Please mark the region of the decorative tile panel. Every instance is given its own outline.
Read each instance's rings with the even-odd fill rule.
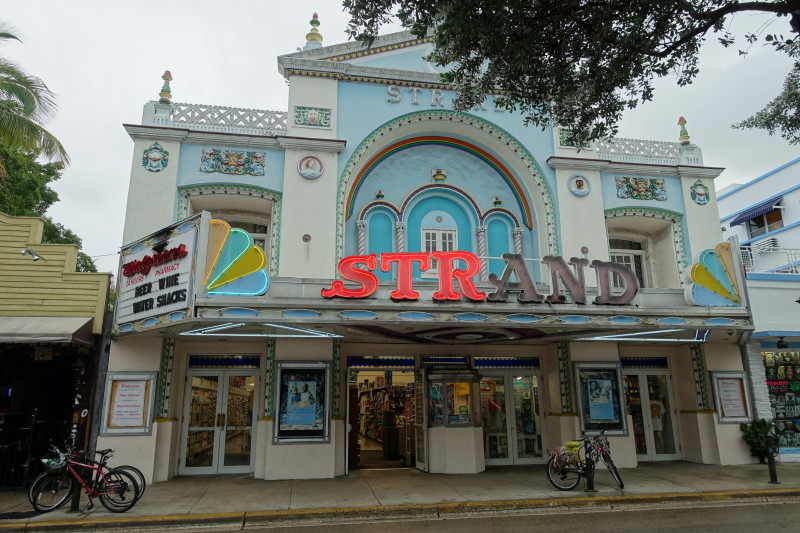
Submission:
[[[170,416],[172,385],[174,374],[174,360],[175,356],[174,349],[174,344],[169,339],[163,339],[162,342],[160,364],[158,379],[156,398],[155,415],[156,419],[168,419]]]
[[[556,343],[557,359],[560,385],[561,413],[575,413],[572,382],[572,366],[568,343],[562,342]]]
[[[294,106],[294,126],[326,128],[331,128],[331,120],[332,110],[328,108],[308,107],[302,106]]]
[[[148,172],[159,172],[167,168],[169,160],[169,152],[163,149],[163,148],[158,142],[154,142],[151,146],[147,148],[143,151],[142,161],[142,165]]]
[[[342,356],[341,352],[342,344],[342,340],[334,340],[333,344],[332,365],[332,417],[338,417],[342,416],[341,394],[341,388],[342,374],[341,369],[342,367],[341,362]]]
[[[690,355],[692,364],[693,378],[694,376],[697,409],[702,411],[712,409],[708,394],[708,387],[705,360],[701,345],[693,343],[690,347]]]
[[[701,180],[697,180],[690,188],[690,194],[692,201],[699,205],[706,205],[709,201],[709,189]]]
[[[616,194],[618,198],[640,200],[648,200],[667,201],[667,194],[664,180],[660,179],[632,177],[615,177]]]
[[[257,152],[211,148],[204,148],[201,153],[200,165],[199,170],[205,173],[218,173],[236,175],[242,175],[263,176],[265,172],[266,152]]]
[[[276,343],[274,339],[269,339],[266,343],[266,353],[263,368],[263,416],[268,419],[272,419],[274,412],[274,385],[276,366]]]

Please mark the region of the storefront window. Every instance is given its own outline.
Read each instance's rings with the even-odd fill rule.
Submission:
[[[775,352],[761,352],[764,360],[768,390],[773,418],[778,432],[781,460],[797,460],[800,456],[800,352],[794,351],[777,351]]]
[[[431,426],[474,425],[477,420],[477,406],[473,404],[479,400],[479,385],[480,377],[473,371],[457,371],[446,374],[433,373],[429,374],[429,418]]]

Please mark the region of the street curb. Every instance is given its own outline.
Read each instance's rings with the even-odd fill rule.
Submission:
[[[649,504],[672,502],[715,502],[737,500],[800,497],[800,488],[677,493],[607,496],[591,495],[576,497],[464,502],[431,504],[412,504],[384,506],[307,509],[180,515],[167,515],[94,519],[75,521],[21,522],[0,524],[0,531],[26,532],[75,530],[82,531],[120,529],[150,529],[177,526],[189,527],[212,526],[249,527],[301,520],[314,520],[330,522],[364,519],[423,518],[436,518],[481,512],[495,512],[537,509],[552,509],[570,507],[597,507],[618,505]]]

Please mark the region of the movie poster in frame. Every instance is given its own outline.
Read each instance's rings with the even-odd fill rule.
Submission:
[[[603,430],[610,435],[627,435],[627,427],[620,366],[616,363],[580,362],[575,364],[578,397],[579,415],[583,432],[587,434],[597,433]]]
[[[327,442],[329,438],[329,393],[330,367],[327,362],[302,363],[292,362],[278,363],[277,382],[278,400],[277,416],[275,422],[274,441],[278,443],[295,442]]]

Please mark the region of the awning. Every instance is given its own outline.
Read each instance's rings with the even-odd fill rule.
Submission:
[[[18,344],[23,343],[71,343],[91,345],[92,339],[92,317],[0,317],[0,343]]]
[[[765,214],[773,210],[776,204],[780,202],[783,196],[779,196],[747,210],[739,215],[730,223],[730,227],[732,227],[743,223]]]

